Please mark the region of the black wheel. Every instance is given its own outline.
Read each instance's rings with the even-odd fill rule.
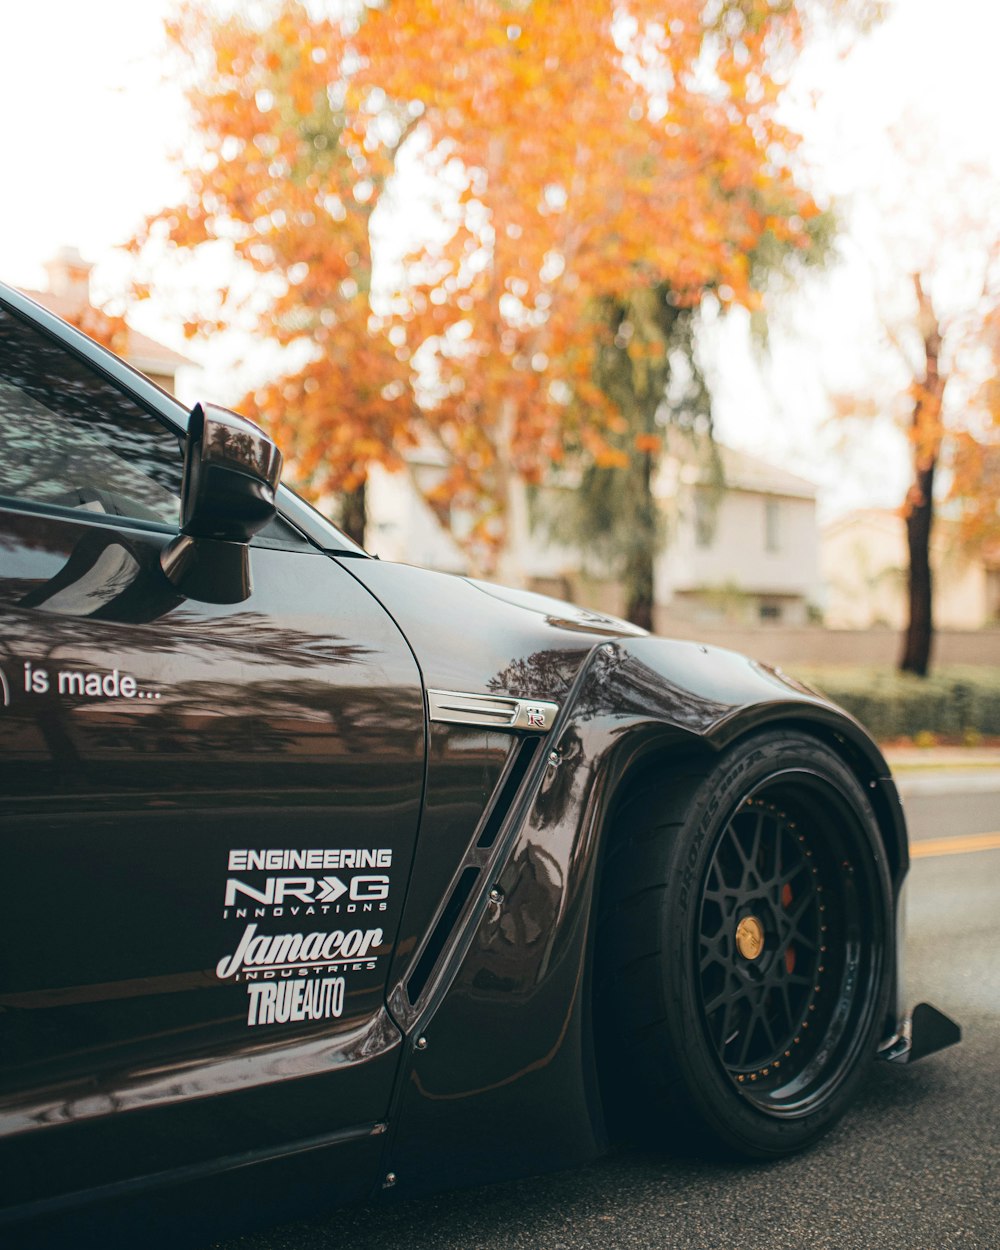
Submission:
[[[609,848],[601,894],[596,971],[598,1046],[610,1118],[649,1138],[679,1137],[757,1157],[772,1157],[804,1147],[828,1129],[847,1107],[874,1051],[886,1009],[891,953],[890,885],[876,822],[862,787],[831,748],[802,734],[782,731],[764,734],[730,749],[698,775],[658,779],[640,788],[620,811]]]

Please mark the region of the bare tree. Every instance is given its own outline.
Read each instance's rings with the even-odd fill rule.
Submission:
[[[934,514],[934,481],[941,453],[944,430],[943,399],[948,377],[941,369],[942,336],[940,323],[931,298],[925,289],[920,274],[913,274],[913,284],[917,302],[917,326],[922,344],[924,363],[923,379],[913,382],[910,432],[913,454],[913,476],[904,505],[908,554],[908,620],[899,666],[902,671],[925,677],[929,670],[933,633],[933,600],[930,545]]]

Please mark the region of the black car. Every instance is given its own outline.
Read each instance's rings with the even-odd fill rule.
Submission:
[[[281,454],[256,425],[208,404],[189,412],[117,358],[10,288],[0,288],[0,846],[4,895],[0,914],[0,1221],[23,1225],[147,1200],[223,1210],[233,1197],[317,1194],[328,1204],[478,1182],[591,1160],[617,1137],[677,1141],[766,1160],[810,1144],[842,1114],[874,1056],[905,1062],[957,1039],[957,1028],[928,1006],[904,1018],[897,961],[908,844],[899,799],[880,751],[852,717],[777,671],[730,652],[649,636],[626,623],[538,596],[373,559],[278,482]]]

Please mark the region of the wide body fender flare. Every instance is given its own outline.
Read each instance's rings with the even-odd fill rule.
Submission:
[[[909,862],[901,803],[882,754],[860,724],[818,693],[773,669],[726,650],[650,637],[599,642],[581,665],[551,733],[542,740],[493,845],[485,852],[473,843],[454,880],[474,880],[419,999],[409,1003],[401,980],[389,996],[389,1007],[406,1036],[384,1160],[398,1195],[576,1165],[598,1156],[607,1145],[594,1053],[590,966],[598,919],[595,908],[602,854],[616,803],[639,773],[656,766],[666,775],[690,753],[716,753],[768,727],[788,726],[814,734],[840,754],[869,794],[877,817],[896,908]],[[894,1010],[883,1026],[886,1040],[897,1035],[898,1017]]]

